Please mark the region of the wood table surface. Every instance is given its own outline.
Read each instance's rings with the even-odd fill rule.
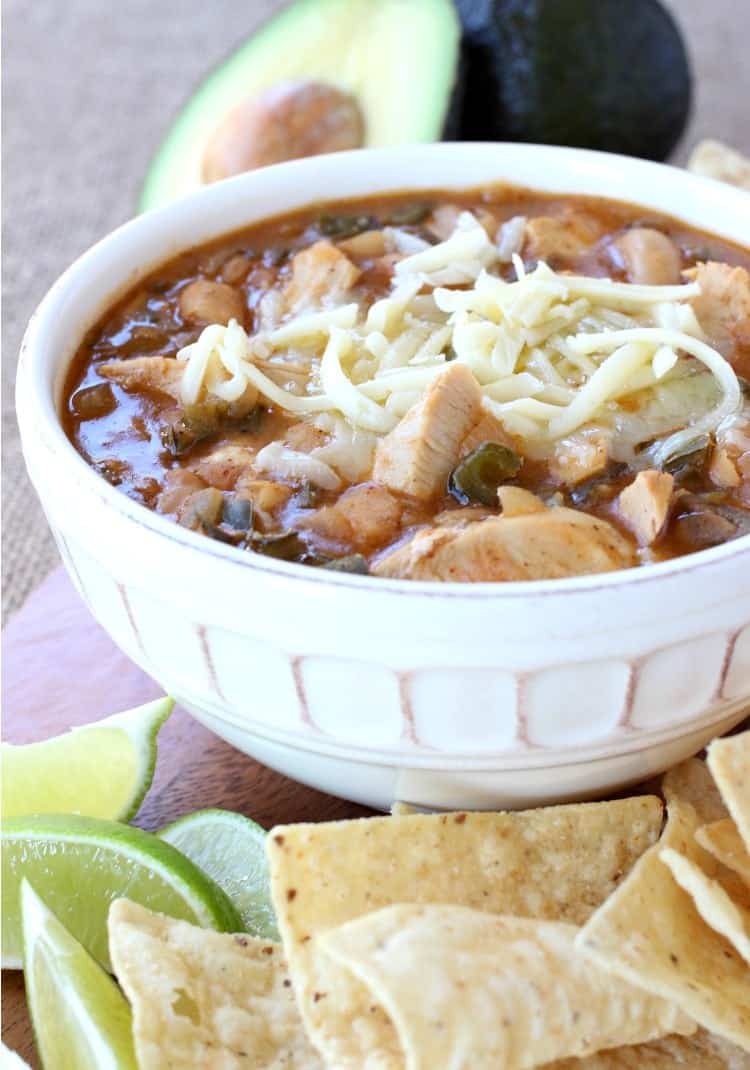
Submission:
[[[62,569],[55,571],[9,622],[2,639],[3,671],[2,687],[3,739],[14,744],[41,740],[159,696],[160,687],[133,664],[111,641],[82,603]],[[158,828],[187,812],[208,807],[224,807],[250,816],[267,828],[283,822],[338,819],[365,815],[366,809],[300,785],[245,756],[198,724],[184,711],[177,707],[160,733],[155,780],[134,822],[147,829]],[[2,1040],[37,1068],[20,970],[2,972]]]

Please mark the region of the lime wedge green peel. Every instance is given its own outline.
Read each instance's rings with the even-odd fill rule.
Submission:
[[[44,1066],[58,1070],[136,1070],[137,1065],[133,1046],[131,1012],[126,1000],[115,983],[72,936],[36,894],[29,883],[23,880],[20,891],[24,953],[24,968],[27,997],[40,1057]]]
[[[208,809],[187,815],[161,830],[159,836],[177,848],[223,889],[241,916],[245,931],[265,939],[280,940],[271,900],[265,848],[265,831],[253,821],[236,813],[218,809]]]
[[[224,892],[176,849],[152,834],[115,822],[84,817],[43,815],[29,818],[14,818],[4,821],[0,835],[2,846],[2,966],[12,968],[21,966],[22,949],[20,896],[22,879],[26,878],[61,922],[98,962],[110,970],[107,934],[107,916],[111,901],[124,895],[150,909],[193,924],[222,931],[242,931],[241,919]]]
[[[0,746],[0,761],[2,765],[2,813],[5,818],[23,815],[47,813],[68,813],[127,821],[135,815],[152,780],[156,760],[158,731],[171,712],[174,702],[169,698],[164,698],[42,742],[18,746],[5,743]]]

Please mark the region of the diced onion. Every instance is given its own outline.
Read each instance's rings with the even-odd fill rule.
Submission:
[[[265,472],[280,478],[287,478],[293,480],[306,480],[326,490],[338,490],[341,485],[341,480],[332,467],[310,453],[303,453],[291,449],[280,442],[271,442],[260,450],[255,458],[254,466],[258,472]]]
[[[395,273],[400,280],[411,275],[429,276],[437,271],[446,271],[454,273],[457,277],[457,281],[471,281],[464,276],[471,275],[474,263],[478,263],[480,267],[497,259],[497,252],[478,220],[470,212],[462,212],[458,218],[455,230],[447,240],[431,246],[403,259],[396,264]]]

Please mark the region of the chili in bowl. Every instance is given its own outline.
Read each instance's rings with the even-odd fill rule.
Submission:
[[[589,793],[649,774],[738,718],[748,697],[750,474],[750,197],[659,165],[571,150],[525,146],[442,145],[346,154],[286,164],[225,182],[125,226],[76,263],[52,290],[28,332],[19,380],[19,411],[29,468],[72,573],[94,612],[128,653],[215,730],[278,767],[330,790],[384,806],[393,794],[433,805],[513,804]]]

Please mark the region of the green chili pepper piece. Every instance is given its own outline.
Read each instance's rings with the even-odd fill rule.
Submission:
[[[249,412],[238,417],[233,415],[230,407],[228,413],[229,420],[235,429],[242,432],[254,433],[259,430],[265,410],[261,405],[255,405]]]
[[[711,446],[711,438],[708,434],[704,434],[670,457],[663,466],[664,471],[672,474],[678,480],[685,475],[702,471],[706,464]]]
[[[355,216],[338,216],[323,213],[319,218],[317,224],[319,232],[327,237],[342,239],[352,237],[373,227],[377,222],[374,217],[365,215]]]
[[[430,214],[432,210],[432,205],[424,202],[407,204],[395,209],[389,216],[387,221],[390,225],[397,226],[402,226],[415,225],[424,221]]]
[[[523,462],[522,458],[507,446],[493,442],[486,442],[479,446],[460,462],[450,475],[448,486],[449,493],[462,505],[477,503],[490,506],[498,505],[497,492],[498,488],[517,475]]]
[[[324,569],[341,572],[366,575],[369,574],[369,568],[366,560],[362,554],[353,554],[347,556],[332,560],[322,566]]]
[[[290,530],[268,535],[253,534],[250,545],[253,550],[264,555],[291,562],[300,560],[307,554],[307,546],[298,533]]]
[[[251,501],[236,494],[230,494],[224,493],[221,523],[238,532],[247,532],[253,527],[253,506]]]

